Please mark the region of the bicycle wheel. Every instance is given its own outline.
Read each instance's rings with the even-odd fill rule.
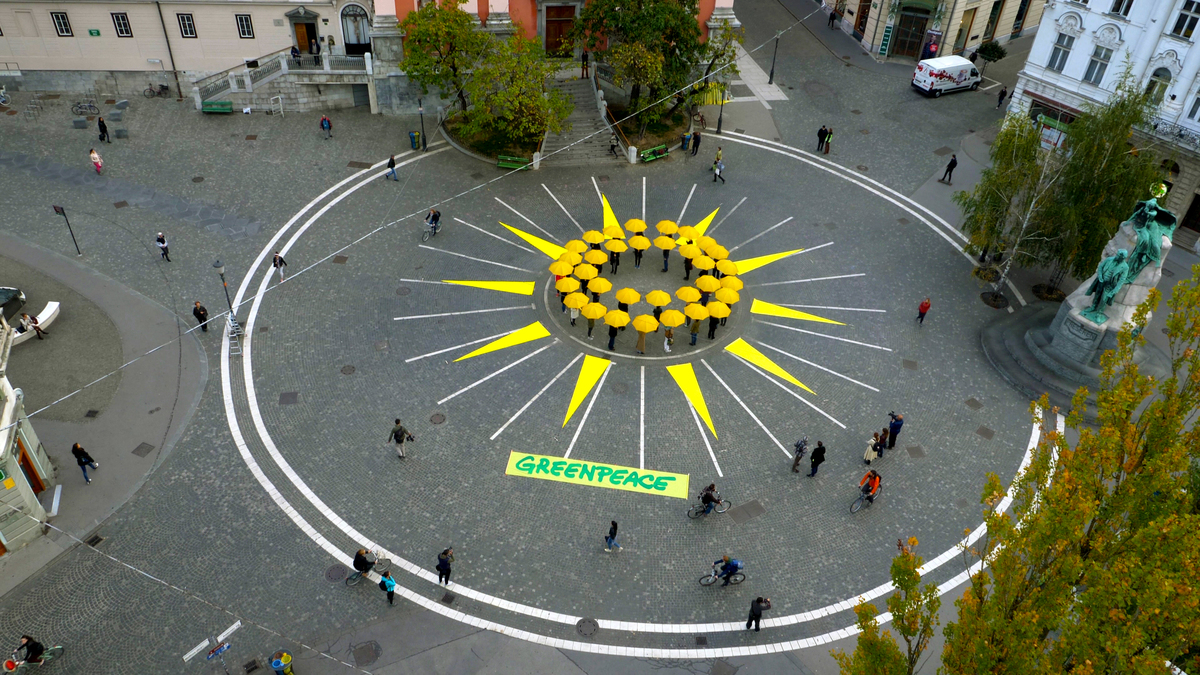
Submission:
[[[157,94],[156,90],[148,88],[143,91],[144,96],[148,98],[154,98]]]
[[[428,241],[431,235],[431,231],[427,229],[423,232],[422,236],[422,240],[423,242]]]
[[[696,519],[704,515],[704,507],[699,505],[693,505],[687,512],[687,516],[692,519]]]
[[[713,584],[717,579],[716,574],[708,574],[698,580],[701,586],[709,586]]]
[[[382,557],[378,557],[375,564],[373,568],[376,572],[384,572],[389,568],[390,564],[390,560]]]
[[[46,662],[50,661],[62,655],[64,651],[64,647],[60,645],[55,645],[55,646],[47,649],[43,654],[43,661]]]
[[[345,580],[345,584],[348,586],[354,586],[358,584],[362,579],[364,575],[357,571],[350,574]]]
[[[741,573],[736,573],[731,575],[729,580],[732,585],[739,584],[746,579],[745,574]]]
[[[714,506],[714,510],[718,513],[723,513],[729,510],[730,506],[730,502],[727,500],[723,500]]]
[[[81,106],[77,104],[74,104],[71,109],[74,115],[83,115],[83,110]]]
[[[861,509],[863,504],[865,500],[865,496],[861,494],[852,504],[850,508],[850,513],[857,513]]]

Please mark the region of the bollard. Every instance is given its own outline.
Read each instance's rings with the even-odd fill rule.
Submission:
[[[278,651],[273,656],[271,666],[275,671],[276,675],[293,675],[294,673],[291,665],[293,658],[291,654],[285,651]]]

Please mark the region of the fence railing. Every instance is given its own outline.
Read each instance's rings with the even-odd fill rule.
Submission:
[[[1200,150],[1200,133],[1173,123],[1157,118],[1153,118],[1143,126],[1142,130],[1174,143],[1186,146],[1196,150]]]
[[[262,65],[258,68],[253,69],[249,71],[251,81],[255,83],[260,82],[275,73],[281,70],[282,66],[282,59],[275,58]]]
[[[244,63],[224,70],[193,81],[193,85],[204,91],[206,86],[221,80],[227,80],[231,73],[242,73],[248,69],[245,63]],[[290,47],[267,54],[257,59],[261,68],[268,60],[274,60],[290,51]]]
[[[329,65],[329,69],[333,70],[366,71],[365,59],[360,56],[333,55],[328,57]]]

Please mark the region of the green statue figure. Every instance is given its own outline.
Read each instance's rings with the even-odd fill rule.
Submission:
[[[1162,236],[1171,237],[1176,227],[1176,217],[1165,209],[1160,209],[1155,198],[1138,203],[1131,218],[1137,237],[1137,242],[1129,258],[1129,270],[1126,279],[1130,284],[1148,264],[1154,262],[1156,267],[1162,267]]]
[[[1099,325],[1104,323],[1108,319],[1104,308],[1111,305],[1117,291],[1128,283],[1130,272],[1130,266],[1127,260],[1129,253],[1124,249],[1119,249],[1115,255],[1103,260],[1098,267],[1095,279],[1085,294],[1094,298],[1091,306],[1081,312],[1082,316]]]

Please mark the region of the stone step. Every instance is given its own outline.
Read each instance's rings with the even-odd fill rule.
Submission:
[[[1176,229],[1172,238],[1173,245],[1178,246],[1185,250],[1192,251],[1200,251],[1197,247],[1197,243],[1200,238],[1200,231],[1193,230],[1179,225]]]

